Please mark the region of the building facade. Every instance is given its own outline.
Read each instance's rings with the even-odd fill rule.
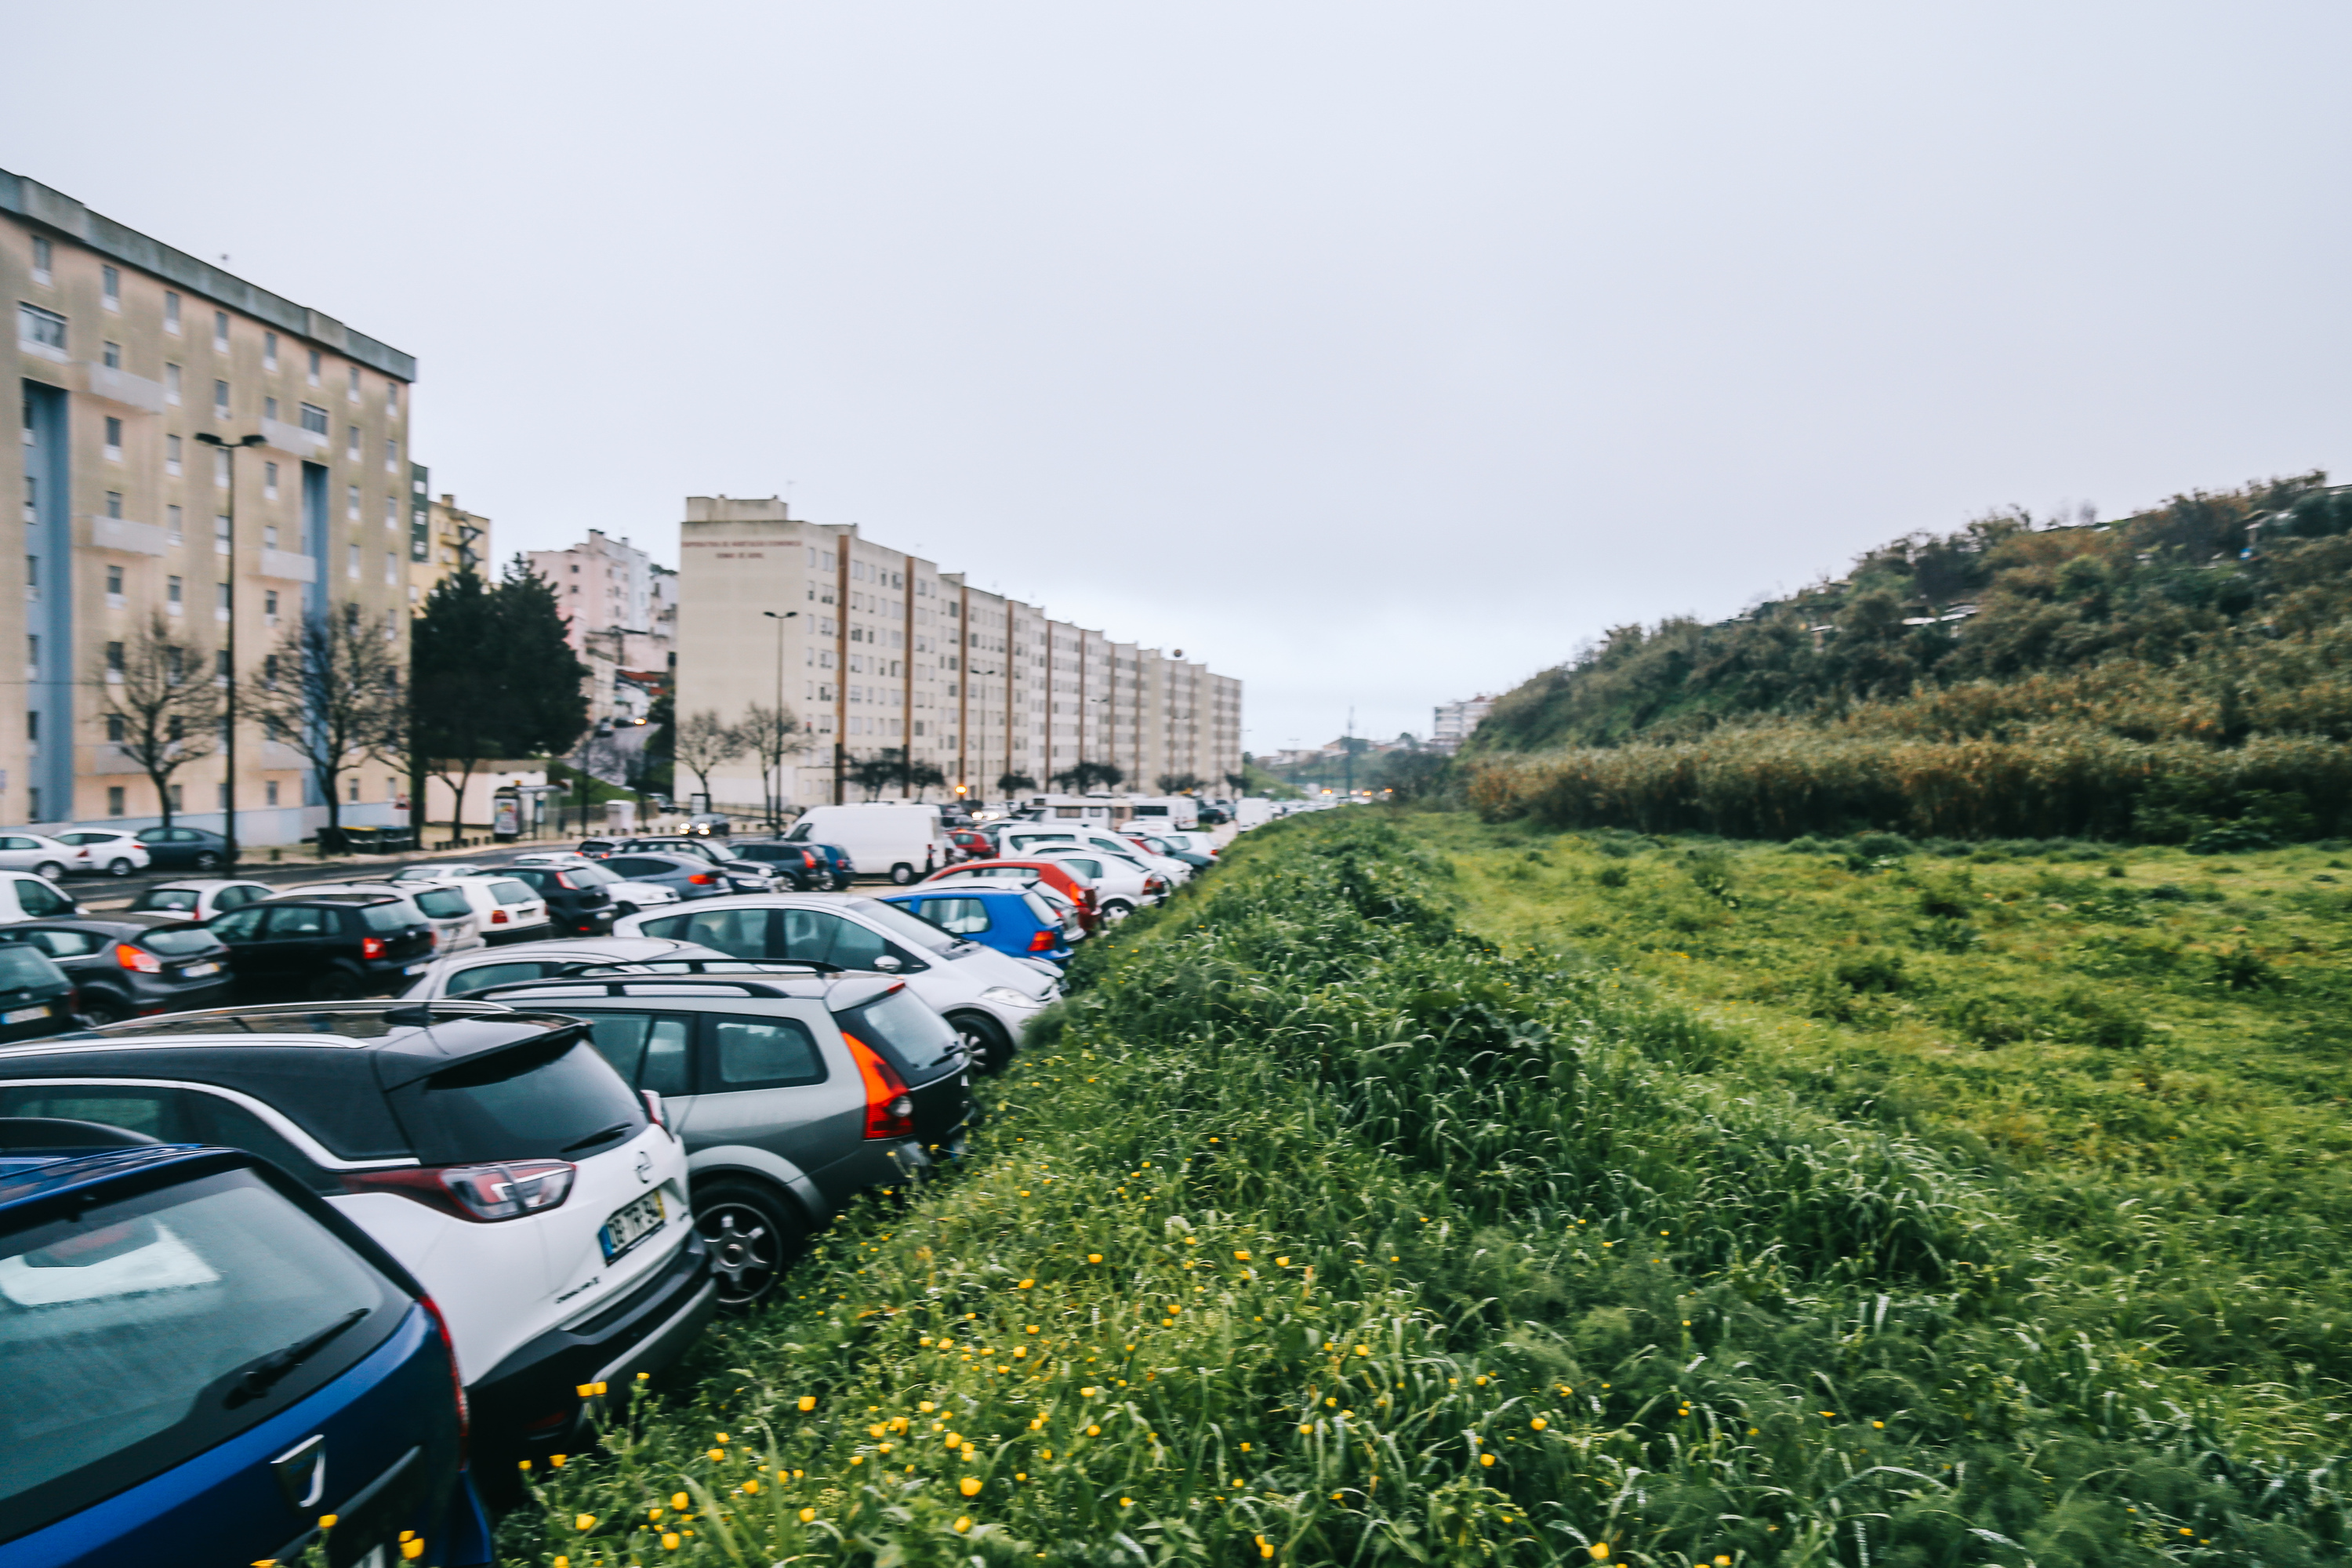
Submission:
[[[677,620],[677,574],[654,563],[647,552],[593,528],[583,543],[562,550],[528,552],[530,565],[551,583],[569,620],[568,642],[592,672],[588,679],[592,721],[633,723],[645,718],[653,699],[667,687],[674,658]]]
[[[421,466],[413,470],[409,564],[409,597],[412,606],[419,605],[441,581],[468,567],[486,579],[496,574],[490,519],[458,507],[454,495],[445,494],[433,500],[426,500],[427,472]]]
[[[1429,742],[1433,748],[1451,752],[1456,750],[1489,712],[1496,700],[1492,695],[1483,694],[1473,698],[1438,705],[1433,709],[1433,723]]]
[[[1052,619],[1042,609],[974,586],[961,574],[863,538],[856,527],[793,520],[781,500],[690,497],[682,531],[677,668],[678,717],[708,710],[734,724],[753,702],[788,707],[801,721],[808,748],[784,769],[782,798],[798,806],[863,796],[848,777],[855,764],[893,751],[940,771],[948,795],[976,800],[1003,796],[1008,774],[1043,785],[1082,761],[1118,767],[1129,789],[1153,792],[1162,777],[1191,774],[1215,789],[1241,768],[1241,683],[1173,654],[1111,641],[1102,633]],[[775,787],[748,758],[712,771],[714,803],[755,806]],[[678,789],[694,787],[682,763]]]
[[[0,722],[0,821],[147,826],[163,807],[152,784],[112,740],[107,693],[121,683],[123,651],[154,624],[222,681],[248,676],[306,615],[355,614],[404,650],[413,467],[408,449],[412,357],[93,212],[39,183],[0,170],[0,289],[13,306],[21,439],[0,444],[0,488],[19,502],[24,549],[0,554],[0,647],[22,650],[21,677]],[[249,843],[293,842],[323,819],[324,806],[299,754],[240,725],[236,787],[239,836]],[[223,751],[205,735],[173,783],[190,823],[218,829],[230,795]],[[363,767],[345,822],[388,821],[401,787],[388,764]]]

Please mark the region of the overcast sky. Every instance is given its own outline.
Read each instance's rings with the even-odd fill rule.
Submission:
[[[845,522],[1083,622],[1242,677],[1252,750],[1359,732],[1426,731],[1433,702],[1509,686],[1609,626],[1680,612],[1718,617],[1911,529],[1947,529],[2000,504],[2126,512],[2181,490],[2315,467],[2348,468],[2347,151],[2352,9],[2340,4],[1851,5],[939,4],[213,5],[13,6],[0,163],[419,356],[415,453],[461,503],[491,515],[500,552],[615,531],[673,561],[685,494],[788,495],[797,515]]]

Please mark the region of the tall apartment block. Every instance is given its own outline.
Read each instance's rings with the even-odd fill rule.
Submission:
[[[615,540],[593,528],[583,542],[564,550],[528,552],[530,566],[551,583],[570,621],[569,642],[590,668],[591,718],[597,721],[644,719],[654,697],[669,687],[675,658],[678,576],[625,539]]]
[[[493,577],[497,570],[493,553],[491,520],[458,507],[454,495],[445,494],[431,501],[426,500],[427,471],[421,467],[413,468],[409,565],[409,600],[412,606],[419,606],[441,581],[470,566],[479,576]]]
[[[1492,709],[1496,700],[1493,695],[1482,694],[1474,698],[1436,705],[1433,710],[1433,722],[1430,742],[1433,747],[1448,752],[1457,750]]]
[[[163,806],[147,777],[110,739],[105,691],[119,678],[120,650],[157,616],[205,666],[222,668],[233,602],[239,677],[256,668],[302,616],[354,612],[404,650],[411,517],[423,479],[406,448],[413,357],[115,222],[30,179],[0,170],[0,289],[13,307],[22,437],[0,445],[0,487],[20,505],[21,549],[0,552],[0,650],[21,649],[22,679],[0,686],[15,699],[0,706],[0,821],[43,825],[150,826]],[[251,726],[238,734],[239,836],[249,844],[294,842],[324,816],[299,755]],[[227,789],[218,752],[185,766],[175,784],[190,823],[219,829]],[[345,822],[389,822],[400,785],[389,765],[363,769]],[[230,452],[198,443],[200,434],[259,443]]]
[[[710,710],[732,723],[752,704],[782,701],[803,720],[812,746],[788,771],[783,797],[803,805],[859,797],[843,777],[846,764],[896,749],[940,769],[951,792],[974,800],[1000,796],[999,778],[1015,773],[1043,784],[1081,761],[1118,766],[1131,789],[1151,791],[1161,775],[1192,773],[1215,788],[1241,768],[1241,683],[1173,654],[1141,647],[1047,616],[1042,609],[972,586],[963,575],[863,538],[856,527],[793,520],[782,500],[690,497],[683,527],[678,625],[678,715]],[[765,797],[756,762],[712,773],[713,792],[723,805],[754,805]]]

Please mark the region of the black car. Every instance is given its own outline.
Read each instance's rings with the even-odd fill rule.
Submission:
[[[237,994],[247,997],[295,994],[320,1001],[397,991],[431,959],[436,941],[430,921],[405,897],[394,895],[327,894],[274,898],[214,917],[207,929],[230,949]]]
[[[600,866],[576,866],[564,868],[511,867],[499,868],[499,874],[525,882],[544,899],[550,921],[559,934],[601,936],[609,934],[617,913],[608,887],[624,879]]]
[[[227,865],[227,844],[223,835],[200,828],[173,826],[144,828],[134,836],[149,853],[151,868],[212,870]]]
[[[836,885],[833,864],[822,851],[823,847],[781,840],[758,840],[731,842],[729,851],[735,859],[759,862],[770,866],[797,891],[824,890],[846,884],[845,879]]]
[[[67,975],[79,994],[75,1010],[91,1024],[109,1024],[133,1016],[219,1005],[229,999],[232,979],[229,948],[204,925],[178,914],[123,912],[0,925],[0,944],[29,946],[47,953]]]
[[[58,964],[37,947],[22,944],[0,944],[0,1042],[36,1038],[77,1026],[73,1005],[73,983]]]

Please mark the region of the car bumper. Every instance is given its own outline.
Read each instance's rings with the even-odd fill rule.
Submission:
[[[685,1245],[652,1278],[635,1286],[626,1296],[571,1327],[550,1331],[514,1352],[471,1387],[468,1394],[487,1438],[516,1444],[522,1455],[568,1451],[578,1436],[583,1402],[580,1387],[603,1382],[625,1391],[640,1373],[656,1373],[674,1362],[704,1329],[717,1309],[717,1287],[710,1275],[708,1247],[689,1226]]]
[[[557,934],[556,925],[548,920],[528,926],[494,928],[484,933],[487,944],[492,946],[509,945],[546,940]]]

